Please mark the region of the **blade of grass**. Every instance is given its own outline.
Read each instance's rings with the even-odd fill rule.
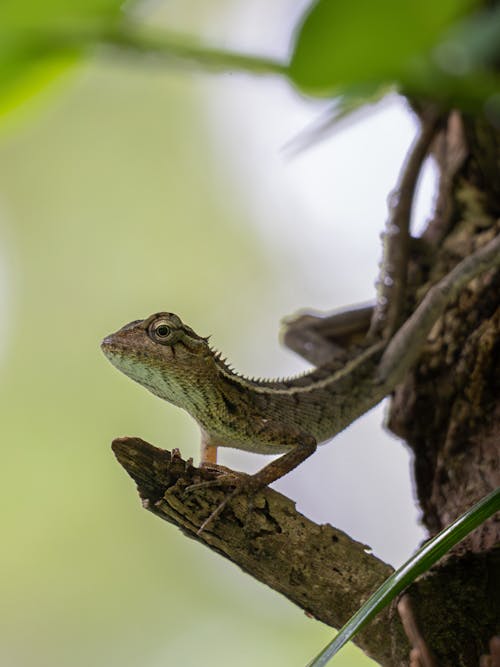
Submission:
[[[487,519],[500,509],[500,486],[477,503],[469,510],[428,542],[407,561],[404,565],[391,575],[342,628],[331,643],[309,663],[307,667],[322,667],[363,627],[382,609],[388,604],[403,590],[421,574],[425,572],[454,546]]]

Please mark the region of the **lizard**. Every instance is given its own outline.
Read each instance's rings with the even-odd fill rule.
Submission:
[[[467,257],[430,289],[414,312],[390,339],[368,340],[343,359],[336,357],[305,374],[278,380],[248,378],[234,371],[222,355],[211,347],[208,338],[198,334],[175,314],[163,311],[130,323],[102,340],[101,347],[108,360],[119,370],[160,398],[186,410],[200,426],[202,445],[201,465],[216,466],[217,447],[232,447],[257,453],[281,455],[252,475],[240,475],[224,469],[216,480],[201,483],[235,487],[233,491],[201,527],[200,531],[220,512],[230,497],[242,492],[252,493],[285,475],[311,455],[318,445],[329,440],[390,394],[421,353],[429,332],[450,301],[456,298],[467,283],[482,272],[500,266],[500,235]]]

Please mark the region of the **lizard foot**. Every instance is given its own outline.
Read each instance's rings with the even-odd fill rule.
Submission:
[[[186,495],[203,488],[218,487],[235,487],[239,486],[240,482],[248,476],[243,473],[235,472],[217,465],[204,465],[203,468],[207,470],[219,473],[219,474],[216,478],[192,484],[183,489]]]
[[[215,479],[194,484],[186,487],[184,493],[191,493],[201,488],[220,487],[233,487],[233,490],[227,494],[225,498],[205,520],[197,531],[197,535],[200,535],[207,527],[211,523],[217,518],[228,504],[237,496],[241,494],[253,495],[261,485],[257,483],[253,476],[224,469],[224,471]]]

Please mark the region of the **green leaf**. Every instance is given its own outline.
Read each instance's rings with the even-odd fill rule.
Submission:
[[[318,0],[307,13],[297,34],[290,65],[290,75],[295,84],[310,93],[332,95],[342,87],[362,82],[387,82],[398,80],[410,62],[430,49],[438,40],[442,32],[475,4],[468,0],[404,0],[352,0],[348,3],[341,0]]]
[[[487,519],[500,510],[500,487],[480,501],[469,510],[427,543],[399,569],[389,577],[343,627],[332,642],[310,663],[307,667],[322,667],[382,609],[421,574],[425,572],[454,546]]]
[[[73,38],[75,34],[98,32],[102,27],[113,25],[121,15],[122,0],[43,0],[1,0],[0,5],[0,116],[12,110],[34,96],[65,72],[78,61],[85,48],[81,40]]]
[[[45,90],[78,62],[79,56],[78,52],[68,50],[63,52],[43,55],[36,59],[15,54],[12,58],[4,58],[0,60],[0,118],[13,111],[17,112],[22,105],[31,100],[41,92]]]
[[[123,0],[43,0],[3,0],[0,4],[0,24],[5,32],[9,30],[15,31],[24,30],[31,28],[37,31],[42,31],[47,29],[56,30],[72,25],[80,24],[85,21],[109,21],[120,15],[122,11]]]
[[[433,53],[435,64],[444,71],[456,76],[465,76],[483,69],[484,70],[493,69],[500,52],[500,6],[484,8],[480,11],[474,13],[455,24],[445,33]]]
[[[500,77],[497,71],[496,64],[500,56],[500,7],[492,7],[476,12],[455,24],[448,30],[444,32],[440,40],[427,55],[412,63],[404,77],[403,85],[410,94],[430,97],[449,107],[458,107],[471,112],[483,111],[491,105],[491,98],[497,97],[500,92]]]

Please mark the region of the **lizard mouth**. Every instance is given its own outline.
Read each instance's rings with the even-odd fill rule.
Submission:
[[[100,345],[101,349],[106,356],[116,353],[120,351],[120,347],[117,343],[112,334],[105,337],[102,341]]]
[[[102,351],[107,358],[111,361],[118,356],[120,357],[127,352],[126,346],[117,341],[114,334],[110,334],[103,339],[100,345]]]
[[[113,336],[111,335],[109,335],[102,340],[101,344],[101,348],[105,349],[106,348],[111,346],[113,342]]]

